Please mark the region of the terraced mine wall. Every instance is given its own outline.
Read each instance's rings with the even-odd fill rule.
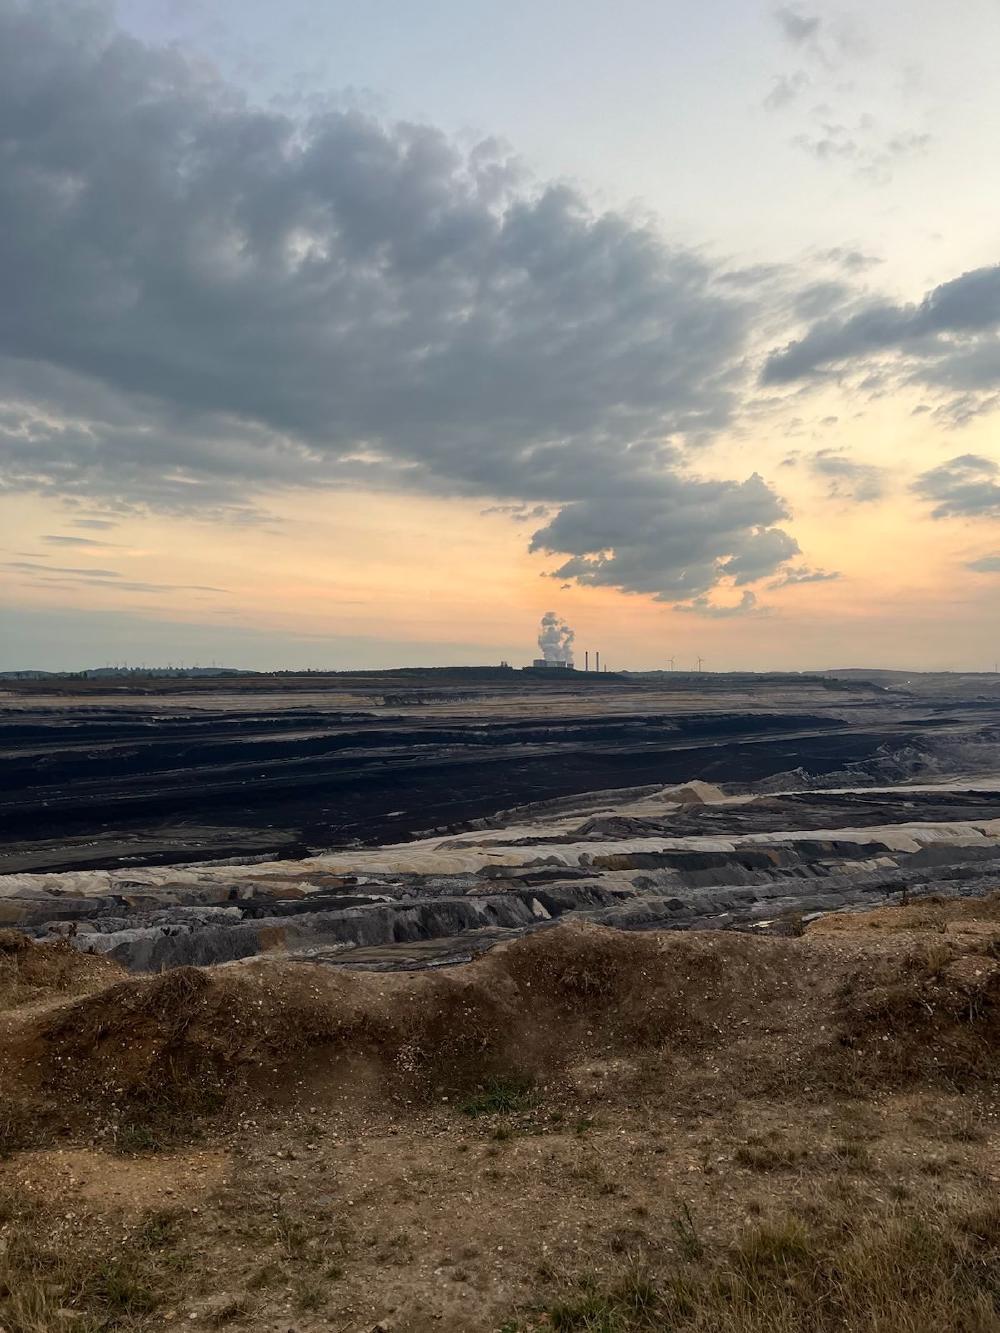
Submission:
[[[741,678],[740,689],[585,678],[563,687],[529,680],[514,687],[507,672],[500,687],[495,681],[404,689],[399,680],[339,681],[327,692],[227,696],[218,692],[70,696],[10,693],[0,700],[0,872],[185,862],[197,857],[301,856],[322,848],[398,840],[489,817],[500,808],[608,788],[699,779],[751,783],[800,767],[819,777],[868,762],[909,743],[925,747],[928,736],[987,724],[990,719],[937,706],[922,710],[882,691],[832,688],[829,682]]]
[[[575,811],[570,800],[503,818],[470,832],[289,862],[0,876],[0,923],[15,925],[37,939],[64,937],[83,951],[103,954],[136,971],[235,961],[265,953],[339,966],[392,969],[431,966],[464,960],[497,943],[569,919],[633,929],[705,927],[787,933],[814,914],[925,896],[986,895],[1000,887],[1000,789],[901,788],[872,792],[804,792],[733,796],[696,782],[681,788],[645,788],[589,795]]]

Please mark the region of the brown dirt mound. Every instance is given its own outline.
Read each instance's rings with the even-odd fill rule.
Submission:
[[[409,1100],[446,1087],[461,1090],[492,1074],[513,1070],[539,1078],[559,1069],[572,1054],[587,1049],[649,1048],[674,1043],[691,1050],[717,1044],[725,1025],[759,993],[781,993],[781,976],[794,969],[787,942],[723,935],[636,935],[595,927],[563,926],[525,938],[458,969],[411,974],[348,974],[308,965],[266,962],[212,969],[183,968],[152,978],[129,978],[41,1018],[22,1038],[22,1062],[36,1091],[54,1093],[61,1102],[144,1101],[195,1109],[212,1107],[236,1085],[280,1082],[321,1065],[332,1078],[364,1062],[373,1070],[384,1094]]]
[[[41,1023],[38,1030],[46,1083],[86,1101],[111,1095],[178,1106],[208,1107],[246,1073],[291,1063],[313,1044],[358,1049],[369,1042],[378,1025],[377,1015],[354,1002],[340,978],[311,968],[278,969],[255,967],[214,970],[185,967],[151,978],[129,978],[96,995],[77,1002]]]
[[[96,956],[83,954],[63,940],[38,944],[18,930],[0,928],[0,1008],[11,1008],[52,995],[80,993],[97,989],[125,973],[115,962]]]
[[[601,1039],[616,1046],[635,1047],[681,1044],[686,1048],[718,1045],[720,1030],[740,1019],[747,1008],[759,1011],[796,973],[795,948],[782,940],[716,932],[640,934],[605,928],[561,928],[532,935],[492,957],[536,1014],[536,1022],[550,1021],[563,1035],[582,1029],[594,1033],[596,1022]]]
[[[689,1063],[729,1069],[746,1083],[794,1093],[851,1082],[897,1084],[918,1079],[959,1082],[994,1078],[1000,1035],[1000,965],[983,954],[902,937],[872,944],[815,938],[785,940],[708,932],[641,934],[573,925],[538,932],[463,966],[438,973],[361,974],[269,961],[211,969],[184,968],[152,978],[130,978],[35,1019],[22,1032],[12,1066],[25,1087],[62,1108],[139,1104],[200,1111],[218,1107],[232,1090],[251,1086],[270,1098],[308,1077],[351,1083],[363,1063],[382,1096],[407,1101],[474,1086],[491,1075],[511,1072],[547,1080],[581,1055],[667,1050]]]
[[[840,1010],[841,1044],[848,1050],[867,1081],[897,1085],[914,1080],[947,1081],[961,1088],[980,1081],[995,1082],[1000,1075],[1000,962],[980,952],[961,952],[958,947],[942,944],[934,948],[920,948],[900,959],[894,959],[858,986],[856,977],[847,979],[842,987]]]
[[[904,931],[946,931],[949,925],[969,923],[995,923],[1000,936],[1000,891],[978,899],[943,898],[937,895],[930,895],[912,903],[901,903],[886,907],[862,911],[829,913],[806,925],[806,933],[819,934],[865,931],[897,932]]]

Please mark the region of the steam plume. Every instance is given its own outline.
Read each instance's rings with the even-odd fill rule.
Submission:
[[[554,612],[548,611],[542,618],[538,644],[546,661],[557,661],[572,664],[573,660],[572,646],[575,634],[565,621]]]

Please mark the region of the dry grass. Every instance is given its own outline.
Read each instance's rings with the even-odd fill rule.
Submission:
[[[123,975],[122,969],[112,961],[80,953],[66,941],[60,940],[38,945],[20,931],[9,928],[0,928],[0,1009],[11,1008],[54,994],[72,995],[96,989]]]
[[[139,1333],[167,1327],[296,1329],[393,1327],[459,1333],[541,1328],[628,1333],[643,1329],[772,1333],[854,1333],[997,1333],[988,1299],[1000,1292],[1000,1209],[989,1206],[997,1117],[988,1100],[920,1093],[885,1104],[777,1105],[759,1102],[733,1113],[704,1106],[685,1128],[674,1118],[685,1090],[678,1081],[638,1107],[602,1081],[599,1117],[582,1137],[572,1127],[593,1099],[563,1100],[559,1119],[548,1102],[515,1135],[496,1142],[453,1101],[429,1109],[392,1107],[373,1120],[348,1106],[281,1108],[229,1128],[229,1168],[211,1185],[196,1193],[197,1168],[157,1151],[128,1164],[105,1153],[109,1189],[126,1169],[137,1182],[127,1198],[100,1217],[93,1191],[75,1197],[66,1177],[80,1168],[57,1147],[7,1164],[9,1183],[29,1175],[44,1206],[31,1208],[12,1190],[0,1215],[0,1275],[0,1326],[10,1333],[53,1333],[66,1327]],[[166,1215],[122,1216],[168,1182],[177,1197]],[[849,1133],[871,1121],[871,1160],[859,1171]],[[962,1138],[942,1140],[935,1131],[947,1121],[960,1127]],[[973,1118],[986,1127],[970,1141],[963,1128]],[[583,1283],[560,1275],[590,1273]]]
[[[638,1333],[642,1330],[689,1330],[693,1333],[939,1333],[996,1333],[1000,1326],[1000,1207],[969,1214],[942,1213],[928,1219],[886,1209],[861,1216],[830,1203],[823,1216],[806,1221],[792,1213],[746,1228],[734,1243],[717,1253],[702,1250],[666,1271],[656,1271],[634,1258],[611,1280],[584,1278],[566,1286],[560,1296],[542,1309],[508,1320],[507,1330],[550,1328],[568,1333]]]
[[[32,1204],[19,1193],[0,1194],[0,1326],[8,1333],[64,1333],[70,1327],[78,1333],[103,1333],[111,1330],[132,1333],[157,1327],[156,1316],[166,1303],[168,1290],[176,1284],[183,1259],[178,1250],[180,1218],[172,1212],[151,1212],[132,1224],[109,1231],[80,1235],[66,1224],[70,1220],[51,1209]]]
[[[19,1150],[28,1147],[38,1139],[37,1131],[32,1118],[25,1108],[10,1101],[0,1105],[0,1161]]]
[[[830,913],[808,923],[805,929],[808,934],[832,934],[876,931],[890,933],[924,931],[944,932],[949,926],[972,922],[995,923],[1000,927],[1000,891],[979,898],[945,898],[931,894],[912,902],[901,901],[890,906],[873,910]]]
[[[794,1169],[809,1159],[810,1153],[808,1148],[783,1144],[749,1142],[738,1147],[734,1154],[734,1159],[737,1164],[754,1170],[767,1171]]]

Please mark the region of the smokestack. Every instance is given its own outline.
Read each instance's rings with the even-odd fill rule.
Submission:
[[[585,672],[589,672],[589,650],[585,650]]]
[[[596,653],[596,670],[599,674],[600,670],[600,654],[599,649]]]
[[[550,611],[543,616],[537,642],[546,663],[557,662],[571,667],[573,663],[573,652],[572,648],[575,634],[565,621],[554,612]]]

